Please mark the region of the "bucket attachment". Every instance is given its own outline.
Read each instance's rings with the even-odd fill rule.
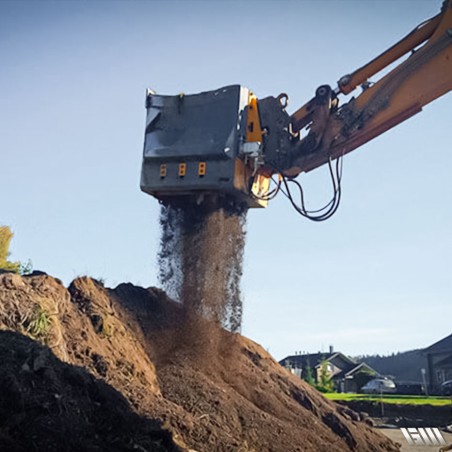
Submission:
[[[257,188],[261,193],[268,189],[269,181],[255,174],[252,167],[261,154],[261,142],[249,142],[250,120],[257,113],[250,110],[250,106],[256,105],[255,98],[248,89],[239,85],[232,85],[215,90],[192,95],[181,94],[174,96],[157,95],[149,91],[146,100],[147,114],[141,180],[141,190],[163,201],[167,201],[177,197],[194,197],[201,200],[204,195],[222,195],[231,196],[251,207],[263,207],[266,203],[251,195],[256,188],[256,181],[261,185]]]

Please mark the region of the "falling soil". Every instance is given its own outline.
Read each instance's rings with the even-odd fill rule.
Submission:
[[[400,448],[368,425],[365,419],[348,408],[338,406],[282,367],[256,343],[220,328],[216,331],[217,342],[206,362],[200,363],[189,351],[174,344],[183,342],[184,306],[171,300],[162,290],[123,284],[111,290],[91,278],[77,278],[67,289],[57,280],[45,275],[24,277],[7,273],[0,275],[0,331],[0,371],[0,450],[5,452],[90,451],[154,451],[167,450],[209,452],[243,451],[274,452],[347,452],[395,452]]]
[[[160,219],[162,233],[159,257],[160,281],[167,292],[175,299],[181,301],[191,322],[200,317],[222,326],[232,332],[240,331],[242,312],[242,303],[240,286],[245,238],[246,207],[233,199],[222,197],[212,197],[204,200],[199,206],[195,200],[190,198],[181,201],[162,204]]]

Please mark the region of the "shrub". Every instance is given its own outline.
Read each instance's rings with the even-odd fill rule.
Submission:
[[[19,273],[20,269],[20,262],[9,262],[8,260],[9,254],[10,256],[9,249],[10,244],[13,234],[9,227],[5,226],[0,226],[0,269],[14,272]]]
[[[309,384],[314,387],[315,387],[316,383],[314,378],[311,366],[308,364],[305,370],[304,376],[304,380]]]
[[[40,307],[39,308],[36,313],[35,317],[30,323],[27,329],[28,333],[35,339],[41,340],[45,339],[50,329],[51,325],[50,316],[44,308]]]
[[[4,270],[20,274],[21,275],[26,275],[32,273],[33,269],[32,263],[29,259],[27,262],[12,262],[8,261],[10,254],[9,249],[11,240],[14,235],[11,230],[8,226],[0,226],[0,270]]]
[[[328,371],[328,364],[326,360],[321,362],[321,366],[319,378],[317,384],[315,385],[316,389],[323,393],[329,393],[334,392],[335,388],[334,387],[334,383],[332,380],[332,375]]]

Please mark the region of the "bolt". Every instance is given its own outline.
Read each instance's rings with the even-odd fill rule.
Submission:
[[[345,75],[347,76],[343,76],[339,81],[339,84],[342,86],[346,85],[350,82],[351,76],[349,75]]]

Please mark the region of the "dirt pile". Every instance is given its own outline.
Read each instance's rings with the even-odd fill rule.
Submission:
[[[242,304],[240,286],[245,239],[246,207],[233,199],[212,197],[199,205],[195,201],[162,205],[160,220],[162,235],[159,255],[160,281],[168,293],[175,299],[181,301],[186,311],[195,316],[201,316],[221,325],[230,331],[236,332],[240,331],[242,312]]]
[[[22,335],[12,331],[0,331],[0,354],[1,364],[0,385],[2,392],[0,403],[0,450],[7,452],[43,451],[50,452],[74,451],[127,451],[146,450],[165,451],[169,450],[180,451],[172,439],[170,432],[163,430],[160,422],[143,417],[134,412],[123,395],[101,380],[96,379],[84,369],[64,363],[55,357],[49,349]]]
[[[141,394],[147,400],[160,395],[155,369],[149,357],[134,335],[118,318],[105,291],[99,283],[89,278],[79,278],[72,283],[68,291],[58,280],[45,275],[23,278],[14,274],[0,274],[0,329],[14,332],[2,332],[0,338],[0,450],[77,451],[88,450],[99,451],[116,450],[120,451],[151,450],[179,450],[170,433],[159,426],[160,422],[137,415],[130,403],[132,399],[139,403]]]
[[[221,330],[197,339],[209,352],[201,359],[194,355],[190,337],[198,337],[186,329],[185,310],[158,289],[144,289],[127,283],[110,290],[90,278],[78,278],[67,290],[56,280],[47,276],[21,277],[9,274],[0,275],[0,329],[16,331],[2,333],[0,337],[0,375],[3,376],[0,403],[0,450],[110,450],[182,450],[190,448],[201,452],[222,451],[397,451],[396,446],[371,428],[349,409],[335,405],[281,367],[260,346],[238,335]],[[24,438],[38,445],[32,449]],[[162,420],[164,428],[160,427],[155,419]]]

